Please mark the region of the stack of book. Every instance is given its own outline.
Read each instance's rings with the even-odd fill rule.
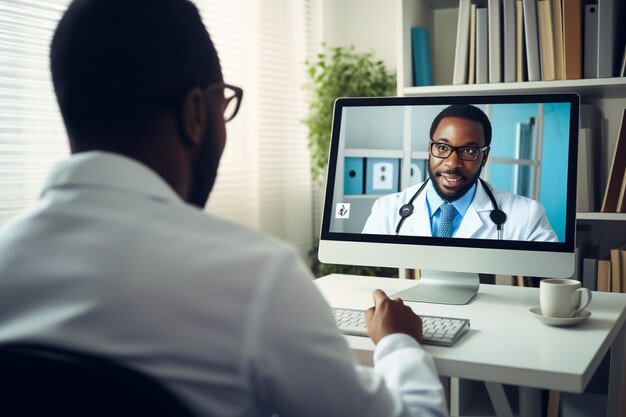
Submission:
[[[617,141],[605,190],[601,211],[612,213],[626,213],[626,109],[623,110]]]
[[[597,4],[589,4],[584,0],[459,0],[459,9],[453,79],[453,84],[490,83],[613,77],[621,75],[626,57],[624,29],[618,23],[617,17],[622,15],[625,7],[623,0],[597,0]]]
[[[577,199],[576,212],[597,212],[600,208],[600,203],[602,199],[602,191],[600,185],[602,181],[601,170],[601,156],[606,146],[602,143],[601,125],[602,123],[602,113],[598,108],[591,104],[581,104],[580,110],[577,179]]]
[[[626,293],[626,242],[610,249],[608,256],[598,258],[596,250],[591,250],[582,261],[582,285],[590,290],[595,291]]]

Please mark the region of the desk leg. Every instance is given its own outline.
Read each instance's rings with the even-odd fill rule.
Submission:
[[[536,388],[523,387],[519,387],[519,397],[520,417],[542,416],[541,403],[541,390]]]
[[[539,389],[526,387],[519,387],[519,417],[533,417],[542,415],[541,406],[541,390]],[[505,393],[502,385],[500,384],[489,382],[484,382],[487,389],[495,411],[498,417],[502,417],[513,416],[513,413]]]
[[[485,385],[497,416],[500,417],[513,417],[513,413],[507,397],[502,384],[490,382],[485,381]]]
[[[607,417],[621,417],[623,412],[624,400],[623,396],[624,388],[624,366],[626,350],[626,331],[624,325],[611,346],[609,381],[607,413]]]

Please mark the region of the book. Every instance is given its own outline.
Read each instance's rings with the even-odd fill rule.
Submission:
[[[609,259],[611,260],[611,292],[622,292],[622,269],[621,264],[620,247],[612,248],[611,249],[610,255]]]
[[[488,0],[488,39],[489,51],[488,55],[489,63],[489,83],[497,83],[502,82],[502,73],[501,75],[502,62],[501,41],[502,43],[501,14],[501,9],[500,0]]]
[[[624,244],[618,248],[619,250],[619,260],[620,270],[621,284],[621,288],[622,292],[626,292],[626,244]]]
[[[476,66],[476,4],[471,4],[470,9],[470,30],[469,59],[468,66],[469,64],[468,75],[468,84],[472,84],[476,83],[476,78],[475,74]]]
[[[429,36],[427,29],[423,27],[413,27],[411,30],[412,48],[413,68],[413,86],[428,86],[433,84],[431,54]]]
[[[562,17],[561,0],[550,0],[552,8],[552,16],[554,40],[555,70],[555,76],[557,80],[565,80],[564,69],[563,33],[563,26]]]
[[[476,84],[488,83],[488,68],[489,64],[488,51],[488,14],[486,8],[477,8],[476,11]]]
[[[591,4],[584,7],[584,31],[583,54],[583,78],[597,78],[598,74],[598,21],[597,4]]]
[[[618,201],[623,183],[626,166],[626,109],[623,110],[622,116],[616,145],[611,164],[609,175],[605,189],[601,212],[616,212],[618,207]]]
[[[610,249],[609,257],[611,264],[611,278],[612,292],[626,292],[626,242],[621,244]]]
[[[523,4],[524,26],[525,43],[526,47],[527,71],[528,81],[541,81],[541,68],[539,52],[538,26],[537,17],[537,7],[536,0],[522,0]]]
[[[561,0],[563,20],[564,63],[564,79],[569,80],[582,78],[582,39],[581,0]]]
[[[467,84],[468,68],[469,36],[470,4],[470,0],[459,0],[456,43],[453,76],[453,84]]]
[[[555,80],[554,48],[554,39],[551,12],[551,6],[549,0],[538,0],[537,5],[537,15],[539,34],[541,69],[541,80]]]
[[[577,212],[593,212],[593,185],[591,182],[592,179],[590,155],[588,149],[592,147],[590,143],[593,140],[590,138],[591,134],[590,129],[581,128],[579,131],[578,154],[577,173],[577,184],[576,207]]]
[[[503,0],[502,7],[502,17],[503,23],[502,27],[503,33],[503,51],[504,55],[503,66],[503,78],[505,82],[514,82],[516,79],[516,18],[515,14],[516,4],[515,0]]]
[[[515,46],[516,54],[516,82],[522,82],[526,80],[526,58],[524,29],[523,12],[523,5],[522,0],[516,0],[515,4],[516,14],[515,16],[516,20],[516,42]]]
[[[609,258],[598,259],[597,286],[597,291],[611,292],[611,262]]]
[[[616,212],[621,213],[626,213],[626,171],[623,175],[622,183],[618,199],[617,205]]]
[[[598,28],[601,28],[598,33],[597,46],[597,78],[613,77],[616,33],[616,26],[617,4],[619,0],[598,0]],[[624,23],[622,17],[620,24]]]
[[[594,257],[588,257],[583,259],[582,273],[583,277],[582,282],[582,286],[587,288],[592,291],[596,291],[597,287],[598,259]]]
[[[595,106],[591,104],[581,104],[580,109],[580,120],[579,125],[581,130],[585,129],[585,136],[581,141],[579,138],[579,150],[582,148],[586,151],[587,178],[586,180],[589,199],[589,211],[594,212],[598,210],[602,199],[600,183],[602,178],[601,163],[601,157],[603,148],[601,131],[602,115],[600,110]]]

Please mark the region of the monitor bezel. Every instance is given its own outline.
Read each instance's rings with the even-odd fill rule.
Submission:
[[[576,198],[576,176],[580,97],[575,93],[543,93],[537,94],[494,95],[442,96],[378,97],[339,98],[335,102],[334,107],[324,205],[321,229],[321,242],[325,241],[353,243],[398,245],[404,248],[408,245],[438,247],[444,248],[451,247],[458,248],[512,250],[536,252],[573,253],[575,248]],[[565,242],[533,242],[504,240],[461,238],[456,239],[399,235],[387,235],[334,232],[330,231],[333,198],[342,115],[345,108],[354,107],[430,105],[475,104],[521,104],[525,103],[570,103],[569,146]]]

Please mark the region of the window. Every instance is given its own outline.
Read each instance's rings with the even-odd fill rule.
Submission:
[[[36,199],[49,170],[54,162],[69,154],[65,131],[55,98],[50,79],[48,54],[50,40],[55,27],[68,1],[2,0],[0,6],[0,224],[21,211]]]
[[[306,127],[300,121],[306,116],[308,99],[302,87],[306,80],[304,61],[318,42],[316,36],[317,0],[195,0],[220,55],[226,82],[240,86],[245,90],[243,105],[237,117],[227,125],[228,140],[215,188],[207,206],[207,212],[275,235],[292,242],[304,255],[313,244],[313,209]],[[34,201],[52,164],[68,154],[66,135],[51,85],[49,70],[49,43],[56,24],[70,0],[1,0],[0,5],[0,190],[0,225]]]
[[[302,122],[308,111],[308,99],[303,87],[306,81],[305,60],[317,43],[315,28],[317,5],[310,0],[196,0],[197,4],[218,51],[222,64],[225,81],[244,88],[244,100],[237,118],[227,125],[228,140],[215,187],[206,209],[217,215],[270,233],[290,241],[304,254],[312,247],[314,237],[312,190],[306,128]]]

